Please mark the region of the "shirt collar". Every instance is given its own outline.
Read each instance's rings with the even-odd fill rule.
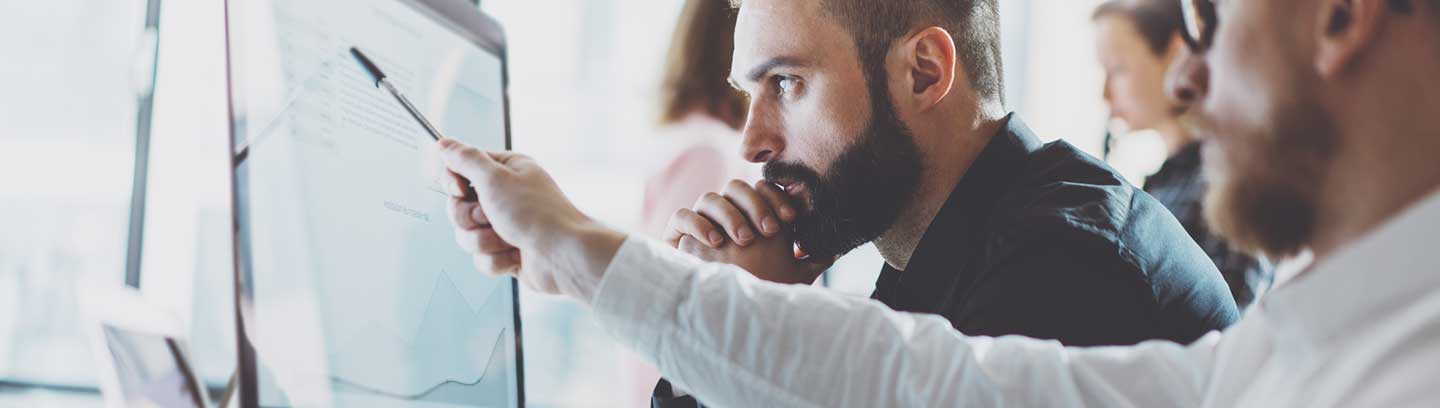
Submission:
[[[1201,159],[1201,144],[1198,142],[1192,142],[1187,144],[1170,157],[1163,163],[1161,169],[1155,174],[1166,174],[1179,171],[1183,171],[1187,172],[1194,171],[1200,168],[1202,164]]]
[[[1275,326],[1290,334],[1320,342],[1327,342],[1341,335],[1350,334],[1366,323],[1391,314],[1409,304],[1440,291],[1440,258],[1433,256],[1435,231],[1440,231],[1440,192],[1436,192],[1416,203],[1402,213],[1326,259],[1320,260],[1312,268],[1261,300],[1261,311]]]
[[[1003,120],[1005,124],[976,159],[956,185],[918,244],[905,271],[898,271],[885,264],[877,283],[876,298],[883,301],[895,310],[915,312],[938,312],[952,296],[957,285],[973,281],[979,272],[970,264],[984,248],[981,244],[986,231],[985,224],[995,204],[1013,183],[1015,178],[1025,166],[1027,157],[1044,146],[1017,114],[1010,114]]]

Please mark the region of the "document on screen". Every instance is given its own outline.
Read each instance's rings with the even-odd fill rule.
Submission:
[[[410,5],[394,0],[252,1],[241,7],[244,39],[232,66],[243,89],[244,131],[236,133],[235,153],[245,161],[237,173],[245,186],[239,209],[245,215],[254,316],[246,316],[247,331],[282,400],[295,401],[304,381],[286,376],[321,375],[335,399],[386,400],[414,404],[494,402],[486,405],[507,406],[514,398],[513,294],[509,279],[487,277],[455,245],[445,209],[448,199],[428,166],[429,135],[382,89],[378,89],[347,51],[351,46],[362,48],[446,135],[492,151],[506,149],[502,60]]]

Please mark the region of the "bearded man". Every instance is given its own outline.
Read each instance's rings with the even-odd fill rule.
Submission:
[[[812,283],[829,261],[865,243],[874,242],[885,260],[873,297],[896,310],[944,315],[956,329],[971,335],[1025,335],[1080,346],[1132,344],[1154,338],[1186,343],[1238,320],[1235,304],[1214,265],[1164,207],[1100,161],[1061,141],[1043,144],[1016,114],[1003,113],[996,1],[746,0],[739,16],[731,81],[751,99],[741,155],[764,166],[764,181],[751,185],[737,181],[676,214],[671,220],[670,243],[703,259],[737,265],[762,278],[783,283]]]
[[[832,259],[871,241],[885,259],[872,297],[895,310],[942,315],[961,333],[989,336],[1020,335],[1076,346],[1125,345],[1156,339],[1187,343],[1239,320],[1235,303],[1215,266],[1167,209],[1100,161],[1061,141],[1043,144],[1016,114],[1003,113],[997,1],[746,0],[737,24],[731,83],[750,97],[749,118],[743,129],[742,158],[764,165],[764,180],[753,185],[738,181],[676,213],[670,223],[669,243],[704,260],[737,265],[761,278],[782,283],[811,283]],[[663,380],[655,392],[655,407],[696,406]]]
[[[1236,325],[1187,344],[1153,340],[1132,346],[1085,348],[1016,336],[989,337],[958,331],[944,317],[904,312],[808,286],[764,283],[734,265],[710,263],[611,229],[575,209],[540,166],[520,154],[483,152],[448,140],[440,143],[448,169],[472,181],[479,198],[453,201],[458,236],[485,272],[513,275],[538,290],[567,295],[593,307],[601,326],[705,402],[720,406],[1188,406],[1219,407],[1437,406],[1440,402],[1440,343],[1440,262],[1431,256],[1434,232],[1440,229],[1440,115],[1440,0],[1185,0],[1189,53],[1171,70],[1170,95],[1187,110],[1187,123],[1208,141],[1205,164],[1213,185],[1207,208],[1216,231],[1245,249],[1283,258],[1305,248],[1315,253],[1312,266],[1266,296]],[[945,63],[921,63],[921,43],[961,37],[919,21],[884,54],[887,72],[913,74],[888,84],[898,116],[918,137],[920,117],[942,97],[913,97],[946,76],[917,74]],[[740,11],[741,24],[786,6],[762,0],[746,0]],[[790,98],[806,89],[787,82],[783,92],[756,94],[758,80],[750,83],[753,98]],[[781,104],[751,116],[816,108],[805,103]],[[836,32],[813,32],[814,37],[834,37]]]

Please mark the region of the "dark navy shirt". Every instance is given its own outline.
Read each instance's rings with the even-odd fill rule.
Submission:
[[[1274,267],[1268,261],[1242,252],[1232,247],[1224,239],[1212,234],[1204,217],[1203,201],[1208,185],[1203,175],[1200,143],[1191,143],[1178,151],[1165,162],[1159,171],[1147,178],[1143,189],[1153,196],[1174,215],[1215,264],[1226,281],[1239,308],[1242,312],[1272,285],[1274,278]]]
[[[904,272],[884,266],[873,296],[896,310],[943,315],[963,334],[988,336],[1015,335],[1057,340],[1071,346],[1125,345],[1155,338],[1187,343],[1239,320],[1236,304],[1216,267],[1169,211],[1152,197],[1131,185],[1109,166],[1063,141],[1042,144],[1020,119],[1012,116],[1003,131],[994,138],[959,182],[921,240]]]

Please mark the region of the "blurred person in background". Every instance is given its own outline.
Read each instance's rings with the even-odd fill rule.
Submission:
[[[1159,171],[1146,179],[1144,189],[1174,214],[1191,236],[1214,262],[1224,277],[1238,306],[1242,312],[1271,286],[1274,278],[1273,267],[1269,262],[1239,251],[1212,233],[1203,218],[1203,199],[1208,185],[1202,174],[1200,141],[1179,122],[1182,110],[1164,94],[1166,71],[1187,46],[1182,39],[1183,15],[1179,2],[1171,0],[1110,0],[1099,6],[1091,17],[1096,26],[1098,56],[1106,74],[1104,96],[1114,117],[1123,121],[1130,130],[1154,130],[1162,137],[1167,148],[1167,159]]]
[[[646,181],[641,221],[642,231],[658,237],[675,210],[690,207],[706,192],[717,190],[730,179],[754,179],[758,174],[749,164],[732,158],[739,149],[740,138],[739,129],[745,124],[747,103],[744,96],[728,83],[733,47],[733,35],[736,17],[727,0],[689,0],[685,5],[673,35],[661,87],[659,136],[671,145],[656,172]]]

